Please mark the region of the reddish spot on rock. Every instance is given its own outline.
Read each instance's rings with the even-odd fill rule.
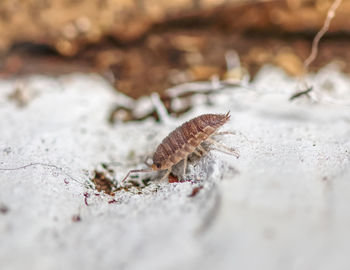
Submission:
[[[171,183],[175,183],[179,182],[179,179],[175,176],[171,174],[170,174],[168,178],[168,182]]]
[[[199,191],[204,187],[202,186],[197,187],[193,188],[192,192],[189,196],[189,197],[193,197],[197,195]]]

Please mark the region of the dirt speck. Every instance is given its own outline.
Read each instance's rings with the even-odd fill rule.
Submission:
[[[194,187],[191,194],[190,193],[189,197],[193,197],[197,195],[202,188],[203,190],[203,186],[197,186],[199,187]]]
[[[1,203],[0,204],[0,214],[7,214],[9,211],[9,209],[5,204]]]
[[[72,221],[75,222],[80,222],[81,220],[81,218],[79,214],[76,214],[72,216]]]

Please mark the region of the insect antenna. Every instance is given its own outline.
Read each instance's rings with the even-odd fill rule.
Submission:
[[[129,171],[122,181],[123,182],[126,180],[131,173],[142,172],[151,172],[154,170],[151,168],[149,168],[147,169],[131,170]]]

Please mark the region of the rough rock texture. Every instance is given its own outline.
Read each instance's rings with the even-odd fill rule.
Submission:
[[[349,269],[348,259],[350,214],[348,210],[350,194],[350,79],[331,66],[308,79],[314,87],[313,98],[317,103],[303,97],[290,102],[289,97],[298,87],[295,81],[277,69],[268,67],[261,71],[254,82],[246,87],[221,90],[209,98],[198,94],[195,99],[197,106],[179,119],[170,118],[168,124],[150,119],[142,122],[116,123],[112,126],[107,123],[109,111],[116,104],[127,104],[133,101],[113,91],[110,86],[99,77],[78,74],[56,78],[38,76],[30,77],[19,82],[4,80],[0,81],[0,168],[14,168],[36,162],[42,163],[22,169],[0,172],[0,269],[259,269]],[[231,111],[232,119],[223,130],[237,130],[238,136],[222,136],[221,142],[240,151],[239,160],[214,150],[202,158],[191,162],[186,178],[193,181],[178,183],[157,182],[157,174],[140,175],[136,180],[152,177],[148,186],[117,191],[114,197],[98,193],[85,185],[102,162],[114,162],[115,177],[120,180],[129,168],[141,167],[145,156],[151,153],[164,136],[180,123],[202,113],[226,112]]]

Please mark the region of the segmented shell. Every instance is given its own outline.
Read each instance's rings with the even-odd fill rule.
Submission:
[[[201,115],[186,122],[173,131],[165,138],[157,148],[153,157],[153,163],[161,170],[169,169],[172,166],[176,164],[193,152],[198,145],[204,141],[218,129],[228,121],[230,117],[229,113],[225,114],[207,114]]]

